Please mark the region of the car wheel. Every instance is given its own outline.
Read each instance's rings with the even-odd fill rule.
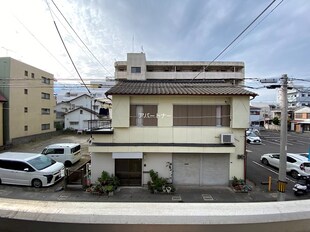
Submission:
[[[269,165],[269,161],[265,158],[263,158],[262,161],[263,164],[268,166]]]
[[[64,166],[67,167],[71,167],[72,165],[73,164],[69,161],[65,161]]]
[[[38,179],[34,179],[33,181],[32,179],[32,186],[36,188],[41,188],[42,186],[42,181]]]
[[[293,170],[291,172],[291,176],[295,179],[299,178],[298,177],[298,173],[299,174],[297,171]]]

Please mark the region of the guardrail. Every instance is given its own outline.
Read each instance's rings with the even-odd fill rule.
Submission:
[[[72,231],[78,232],[93,231],[167,231],[172,232],[189,231],[193,232],[200,231],[249,231],[253,232],[258,231],[288,231],[292,232],[299,231],[309,231],[310,225],[310,200],[279,202],[249,203],[138,203],[113,203],[91,202],[68,202],[21,200],[0,198],[0,231],[8,231],[12,232],[23,231],[39,232]]]

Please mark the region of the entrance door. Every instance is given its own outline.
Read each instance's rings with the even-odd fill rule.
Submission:
[[[142,172],[142,159],[115,159],[115,175],[119,178],[121,187],[122,186],[141,186]]]

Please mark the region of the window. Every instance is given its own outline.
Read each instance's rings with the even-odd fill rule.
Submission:
[[[44,115],[49,115],[50,113],[50,109],[48,108],[41,108],[41,114]]]
[[[24,131],[28,131],[28,126],[26,124],[24,127]]]
[[[287,156],[287,162],[292,163],[296,163],[296,160],[294,158]]]
[[[141,67],[131,67],[131,73],[141,73]]]
[[[34,171],[34,169],[32,167],[25,163],[20,161],[3,160],[1,160],[0,163],[0,167],[4,169],[7,169],[19,171],[24,171],[27,167],[29,170],[30,171]]]
[[[300,118],[298,119],[302,118],[302,113],[296,113],[295,116],[295,118]]]
[[[43,93],[41,93],[41,98],[44,99],[50,99],[50,94],[46,93],[41,92]]]
[[[211,105],[173,105],[173,125],[176,126],[230,126],[230,105],[221,105],[217,106]]]
[[[31,77],[34,78],[35,76],[35,74],[33,73],[31,73]]]
[[[28,89],[24,89],[24,94],[28,94]]]
[[[130,108],[130,126],[157,126],[157,105],[131,105]]]
[[[42,76],[41,78],[41,82],[45,84],[50,84],[50,79]]]
[[[24,72],[25,77],[26,76],[28,76],[28,71],[26,69]]]
[[[307,119],[310,119],[310,113],[307,113]]]
[[[28,107],[24,107],[24,113],[27,113],[28,111]]]
[[[64,154],[64,148],[51,148],[47,149],[45,151],[41,152],[46,155],[51,154]]]
[[[83,110],[80,110],[80,114],[83,114]]]
[[[71,120],[70,125],[79,125],[79,122],[72,121]]]
[[[50,128],[50,124],[41,124],[41,130],[49,130]]]

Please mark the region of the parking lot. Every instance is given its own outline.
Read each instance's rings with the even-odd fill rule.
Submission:
[[[247,144],[247,178],[250,179],[255,186],[263,191],[268,191],[268,185],[261,184],[267,182],[270,175],[272,182],[271,193],[277,194],[277,186],[276,188],[278,177],[278,169],[274,168],[270,166],[262,165],[260,159],[261,155],[268,153],[280,153],[280,132],[276,131],[261,131],[260,136],[262,140],[262,145],[257,145]],[[287,152],[294,153],[307,153],[310,145],[310,133],[302,133],[288,132]],[[295,198],[294,193],[292,190],[294,183],[295,185],[296,180],[289,175],[287,175],[287,179],[286,198],[290,200],[297,199],[303,199],[310,198],[308,195],[296,197]]]

